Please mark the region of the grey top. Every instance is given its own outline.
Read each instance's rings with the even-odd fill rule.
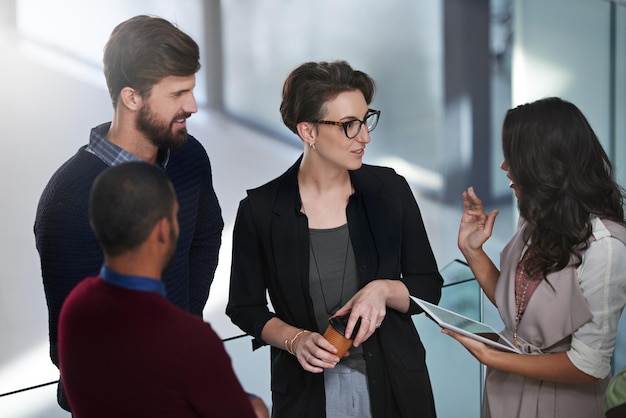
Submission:
[[[349,234],[348,225],[343,225],[335,228],[325,229],[309,229],[310,239],[309,290],[313,303],[316,321],[322,335],[328,326],[328,319],[354,295],[359,289],[355,258]],[[365,373],[365,363],[362,352],[362,346],[350,348],[350,356],[342,359],[341,364]]]

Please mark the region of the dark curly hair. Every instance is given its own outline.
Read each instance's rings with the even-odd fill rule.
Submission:
[[[375,83],[372,78],[362,71],[355,70],[345,61],[335,61],[333,62],[307,62],[294,69],[288,76],[284,83],[282,93],[282,101],[280,107],[280,111],[284,124],[293,132],[297,134],[297,124],[301,122],[311,122],[323,118],[325,112],[324,104],[343,92],[359,90],[363,93],[367,104],[372,102],[375,91]]]
[[[583,113],[573,104],[556,97],[549,97],[508,110],[503,123],[502,142],[504,157],[509,169],[509,174],[515,182],[519,191],[518,205],[521,217],[528,222],[525,239],[529,242],[529,257],[524,267],[533,275],[558,271],[567,266],[573,255],[579,265],[581,261],[581,251],[587,248],[587,243],[592,233],[591,215],[624,224],[623,190],[615,180],[611,162]]]

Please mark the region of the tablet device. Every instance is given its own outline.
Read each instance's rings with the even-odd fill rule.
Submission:
[[[410,297],[423,309],[427,316],[437,323],[440,327],[449,329],[500,349],[517,353],[522,353],[519,349],[489,325],[472,319],[443,308],[413,296]]]

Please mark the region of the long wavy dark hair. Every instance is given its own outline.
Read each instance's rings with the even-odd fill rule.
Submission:
[[[515,182],[519,191],[518,207],[521,215],[528,223],[525,239],[529,242],[529,255],[525,267],[531,277],[561,270],[568,265],[572,256],[576,257],[578,266],[581,261],[581,252],[587,248],[592,231],[591,215],[624,224],[623,190],[615,180],[611,162],[586,118],[574,104],[555,97],[550,97],[510,109],[504,119],[502,136],[503,154],[509,169],[509,174]]]

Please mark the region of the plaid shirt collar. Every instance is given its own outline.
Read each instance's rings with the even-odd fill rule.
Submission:
[[[100,125],[92,129],[90,134],[89,143],[86,150],[97,156],[104,162],[110,166],[114,166],[125,162],[136,161],[141,161],[141,159],[105,139],[111,124],[112,123],[108,122]],[[157,164],[165,169],[169,161],[170,153],[170,149],[159,151],[158,160]]]

